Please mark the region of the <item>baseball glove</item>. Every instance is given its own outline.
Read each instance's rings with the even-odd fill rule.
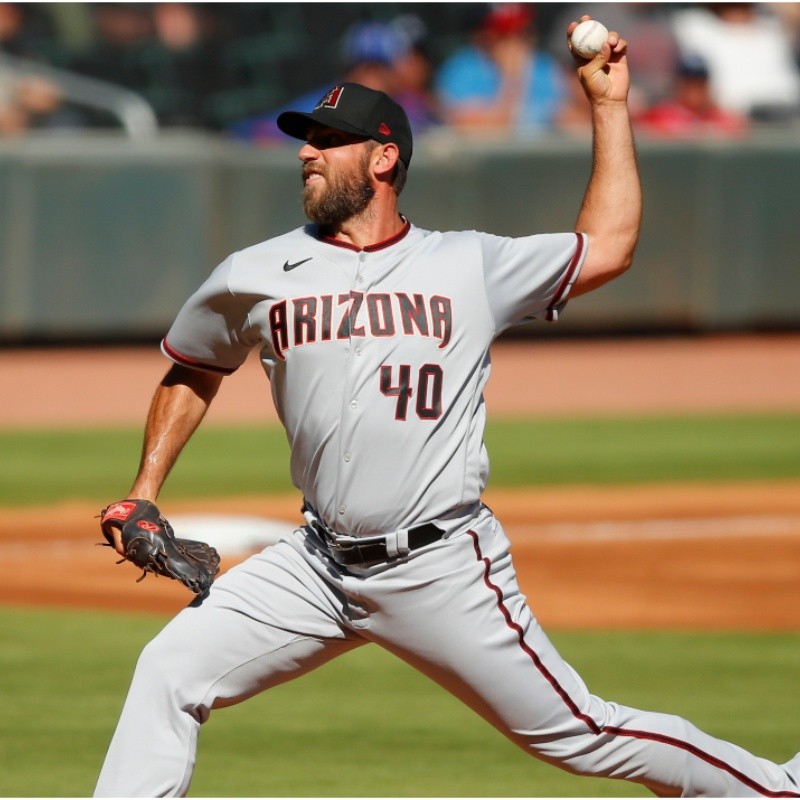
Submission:
[[[173,529],[154,504],[146,500],[130,499],[113,503],[101,511],[101,530],[110,546],[114,545],[113,528],[119,529],[125,553],[119,564],[127,560],[144,570],[137,582],[143,580],[147,573],[165,576],[179,581],[198,595],[206,595],[219,569],[220,559],[216,549],[206,543],[175,537]]]

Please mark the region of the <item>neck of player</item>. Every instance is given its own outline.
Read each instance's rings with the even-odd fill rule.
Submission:
[[[384,242],[399,234],[405,225],[405,220],[398,211],[396,194],[389,186],[387,191],[380,186],[365,210],[335,226],[323,229],[325,235],[361,249]]]

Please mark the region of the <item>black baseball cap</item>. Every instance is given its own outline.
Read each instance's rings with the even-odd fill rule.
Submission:
[[[709,79],[709,73],[708,66],[702,57],[691,54],[687,54],[679,59],[675,69],[678,76],[686,78],[699,79]]]
[[[311,112],[287,111],[280,114],[277,119],[278,129],[295,138],[305,139],[311,123],[315,122],[334,129],[367,137],[382,143],[392,142],[398,146],[400,159],[407,167],[410,163],[413,147],[412,135],[409,120],[403,108],[382,91],[374,90],[357,83],[342,83],[334,87],[322,97]]]

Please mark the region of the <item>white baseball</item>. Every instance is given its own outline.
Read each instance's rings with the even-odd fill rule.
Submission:
[[[587,20],[579,23],[571,35],[571,43],[574,50],[581,56],[588,59],[594,58],[601,50],[608,38],[608,30],[603,24],[596,20]]]

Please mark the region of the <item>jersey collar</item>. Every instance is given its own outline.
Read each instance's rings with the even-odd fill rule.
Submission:
[[[319,241],[339,247],[357,252],[373,252],[388,248],[405,238],[411,228],[411,223],[407,218],[401,215],[404,224],[400,231],[392,236],[382,241],[362,247],[327,236],[317,233]]]

